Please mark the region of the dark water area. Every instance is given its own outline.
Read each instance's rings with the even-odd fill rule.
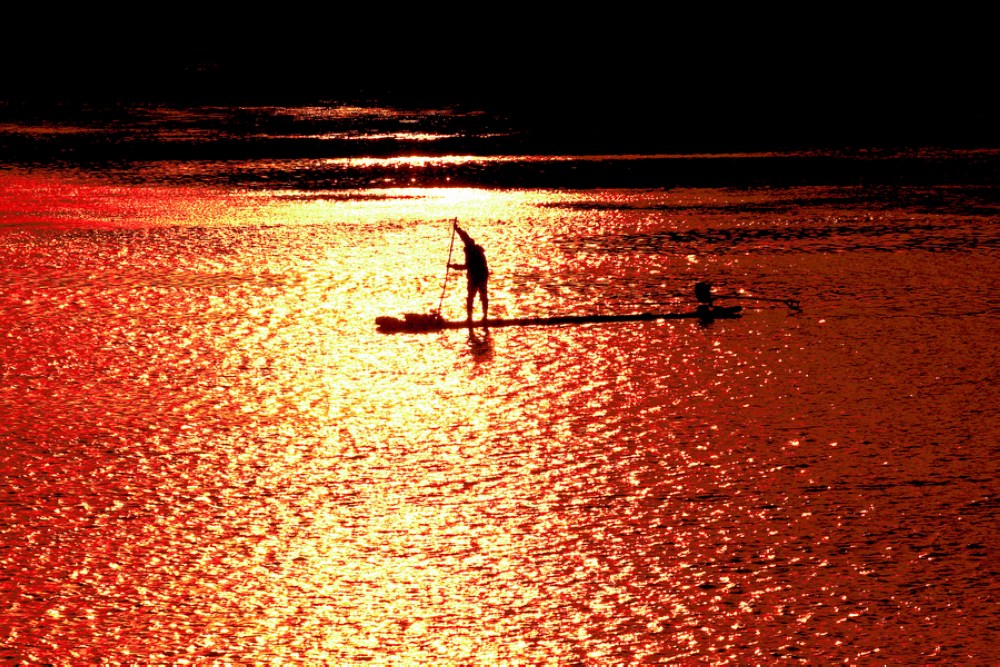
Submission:
[[[566,140],[583,125],[570,119],[559,134],[492,109],[326,103],[239,106],[6,104],[0,108],[0,661],[15,664],[718,664],[997,665],[1000,396],[1000,150],[990,144],[897,146],[848,145],[687,151],[658,131],[640,143],[638,130]],[[454,218],[485,246],[490,264],[490,315],[501,318],[686,312],[700,280],[745,309],[739,319],[642,321],[388,335],[375,331],[375,317],[440,308],[449,320],[464,317],[464,278],[444,270]]]
[[[591,188],[758,187],[841,185],[870,187],[919,186],[991,186],[1000,180],[1000,156],[990,145],[909,147],[856,145],[776,139],[759,130],[738,138],[700,125],[693,128],[655,126],[648,117],[638,124],[626,114],[604,117],[591,128],[570,121],[557,133],[547,124],[539,126],[536,118],[454,106],[404,108],[323,103],[310,106],[182,107],[159,105],[5,104],[0,104],[0,152],[8,164],[115,173],[125,179],[257,188],[285,187],[310,190],[386,187]]]

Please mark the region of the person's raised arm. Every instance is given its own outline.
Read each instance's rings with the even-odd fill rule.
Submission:
[[[469,235],[460,227],[458,225],[457,220],[455,223],[455,230],[466,245],[474,243]]]

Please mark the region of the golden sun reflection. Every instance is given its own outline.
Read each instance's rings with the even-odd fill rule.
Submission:
[[[981,361],[993,322],[967,317],[862,316],[855,299],[826,299],[822,318],[761,309],[741,320],[640,322],[388,335],[376,332],[375,317],[440,308],[450,318],[464,314],[465,277],[446,269],[454,218],[487,250],[492,312],[513,316],[686,309],[692,283],[711,272],[750,294],[788,290],[782,271],[795,263],[817,302],[827,285],[855,285],[859,262],[892,284],[913,267],[907,253],[774,252],[770,237],[745,252],[729,251],[737,191],[691,190],[568,192],[426,188],[228,191],[59,182],[0,173],[0,311],[5,317],[0,343],[0,456],[5,517],[0,528],[0,658],[17,663],[230,664],[657,664],[683,662],[856,661],[875,655],[906,664],[926,646],[891,647],[885,638],[898,626],[983,646],[975,619],[990,617],[989,595],[969,595],[960,614],[951,589],[927,581],[963,581],[986,592],[992,511],[978,433],[946,401],[977,406],[993,367]],[[995,265],[968,252],[963,267],[987,275]],[[788,207],[761,205],[744,217],[782,216]],[[927,337],[951,345],[947,366]]]

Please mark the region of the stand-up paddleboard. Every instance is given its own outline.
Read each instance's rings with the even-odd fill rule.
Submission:
[[[693,311],[680,313],[645,313],[625,315],[588,315],[510,318],[475,320],[471,323],[472,327],[493,328],[519,326],[548,326],[578,324],[687,319],[710,321],[718,319],[735,319],[741,317],[742,306],[716,307],[702,306]],[[468,320],[446,320],[436,312],[419,314],[409,313],[400,318],[387,316],[376,317],[377,330],[381,333],[426,333],[450,329],[470,328]]]

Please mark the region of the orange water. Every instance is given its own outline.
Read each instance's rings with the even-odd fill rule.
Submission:
[[[0,658],[14,662],[70,664],[526,664],[705,663],[992,664],[998,661],[997,579],[998,232],[996,215],[883,204],[864,192],[833,188],[631,191],[390,190],[365,192],[229,191],[127,185],[7,172],[0,181]],[[741,320],[645,322],[394,336],[376,334],[373,318],[438,307],[453,217],[486,247],[493,271],[491,315],[515,316],[687,310],[693,283],[703,278],[748,295],[800,300],[801,315],[776,302],[749,302]],[[452,275],[445,289],[444,315],[463,316],[462,278]]]

